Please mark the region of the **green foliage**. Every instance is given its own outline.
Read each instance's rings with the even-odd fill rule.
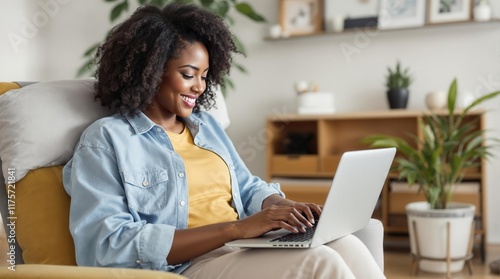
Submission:
[[[139,5],[155,5],[161,7],[173,2],[199,5],[213,12],[221,17],[230,25],[234,25],[234,21],[229,12],[234,9],[237,12],[253,21],[262,23],[266,21],[264,17],[255,11],[249,3],[236,0],[136,0]],[[86,50],[83,55],[86,60],[77,72],[77,76],[94,75],[96,69],[93,64],[93,58],[96,51],[100,44],[96,43]],[[113,23],[123,15],[129,14],[129,0],[103,0],[106,2],[113,4],[110,14],[110,22]],[[245,55],[246,51],[244,46],[236,36],[234,38],[235,44],[239,51]],[[235,68],[244,73],[247,73],[246,69],[241,65],[235,63]],[[226,86],[234,88],[234,83],[226,76]],[[226,94],[228,88],[222,88],[222,92]]]
[[[390,69],[392,68],[388,67],[388,74],[386,84],[388,90],[408,88],[412,81],[411,77],[409,74],[409,70],[408,68],[402,71],[401,66],[399,61],[398,60],[395,69]]]
[[[478,166],[481,160],[493,155],[488,151],[500,142],[498,139],[491,139],[492,145],[485,145],[484,131],[476,129],[478,123],[478,119],[471,120],[466,118],[466,114],[478,105],[500,95],[500,91],[491,92],[478,98],[460,112],[455,113],[457,97],[457,82],[455,79],[449,88],[448,97],[448,114],[437,114],[433,112],[424,115],[418,122],[422,136],[410,135],[413,142],[408,142],[402,138],[388,135],[373,135],[366,137],[361,141],[369,144],[373,147],[396,147],[402,156],[395,159],[396,167],[399,172],[399,177],[407,180],[410,186],[417,182],[420,191],[424,193],[431,208],[438,209],[445,208],[452,196],[454,188],[463,178],[465,168]]]

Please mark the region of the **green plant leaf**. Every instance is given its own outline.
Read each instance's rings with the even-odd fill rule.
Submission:
[[[78,71],[77,76],[78,77],[86,76],[86,73],[90,73],[90,76],[94,75],[93,74],[93,63],[92,59],[88,59],[85,64],[80,67]]]
[[[245,67],[242,65],[238,63],[234,63],[233,61],[233,66],[234,66],[243,73],[248,73]]]
[[[224,78],[224,86],[221,86],[221,92],[225,98],[227,95],[227,90],[229,86],[232,90],[233,89],[235,88],[233,82],[228,78],[230,77],[226,76]]]
[[[152,2],[149,4],[155,5],[159,7],[163,7],[169,2],[177,2],[188,3],[192,3],[193,1],[194,0],[189,1],[183,0],[185,1],[173,0],[149,0]]]
[[[206,7],[210,7],[214,2],[214,0],[200,0],[200,2],[202,5],[202,6]]]
[[[96,43],[90,47],[85,51],[83,55],[84,57],[88,57],[93,56],[95,52],[100,45],[99,43]]]
[[[245,57],[246,55],[246,50],[244,46],[241,42],[238,37],[234,36],[233,35],[233,40],[238,51],[239,52],[243,54]]]
[[[229,11],[230,7],[228,3],[225,1],[221,2],[216,2],[211,8],[215,13],[223,18],[227,19],[227,15]],[[231,24],[232,26],[232,23]]]
[[[462,114],[464,115],[469,111],[478,105],[488,100],[497,97],[499,94],[500,96],[500,91],[495,91],[482,96],[473,101],[470,105],[465,108]]]
[[[450,115],[453,115],[455,109],[457,94],[457,81],[458,80],[454,79],[449,89],[448,96],[448,102],[447,100],[448,110]]]
[[[408,88],[411,83],[412,80],[409,73],[409,69],[401,70],[401,64],[399,60],[398,59],[394,70],[389,67],[387,68],[388,70],[388,74],[386,78],[386,86],[388,90],[399,89]]]
[[[235,5],[236,10],[242,14],[255,21],[260,22],[266,22],[265,18],[259,14],[255,12],[253,8],[248,3],[244,2],[240,2]]]
[[[121,14],[128,11],[128,9],[129,5],[128,0],[124,0],[123,2],[116,5],[115,5],[110,14],[110,21],[112,22],[119,18]]]

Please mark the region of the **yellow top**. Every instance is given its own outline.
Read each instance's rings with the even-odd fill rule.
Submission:
[[[20,87],[17,83],[9,82],[0,82],[0,95],[7,92],[8,91],[14,89],[19,89]]]
[[[231,205],[232,197],[229,171],[225,162],[216,154],[208,150],[196,146],[189,129],[185,128],[181,134],[177,134],[172,132],[167,132],[175,151],[183,158],[186,170],[186,176],[188,181],[189,193],[189,211],[188,228],[192,228],[215,223],[238,220],[237,213]]]

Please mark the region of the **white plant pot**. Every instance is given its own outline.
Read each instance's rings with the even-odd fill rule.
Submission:
[[[470,235],[472,222],[475,212],[475,206],[470,204],[458,203],[449,203],[447,209],[430,209],[430,205],[426,202],[409,203],[406,207],[406,211],[408,218],[408,224],[411,250],[412,254],[416,255],[416,243],[413,225],[414,220],[416,223],[416,232],[418,236],[419,250],[420,257],[443,259],[443,261],[420,260],[419,264],[420,270],[436,273],[447,273],[446,259],[447,249],[447,223],[450,222],[450,254],[451,258],[464,258],[468,253]],[[462,270],[464,266],[464,261],[452,261],[450,267],[450,272],[457,272]]]

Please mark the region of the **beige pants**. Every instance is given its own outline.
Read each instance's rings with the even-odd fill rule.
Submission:
[[[191,279],[208,278],[268,279],[290,279],[331,278],[337,279],[346,278],[373,279],[385,278],[366,246],[355,236],[350,235],[313,249],[244,249],[223,247],[194,259],[188,269],[181,274]]]

